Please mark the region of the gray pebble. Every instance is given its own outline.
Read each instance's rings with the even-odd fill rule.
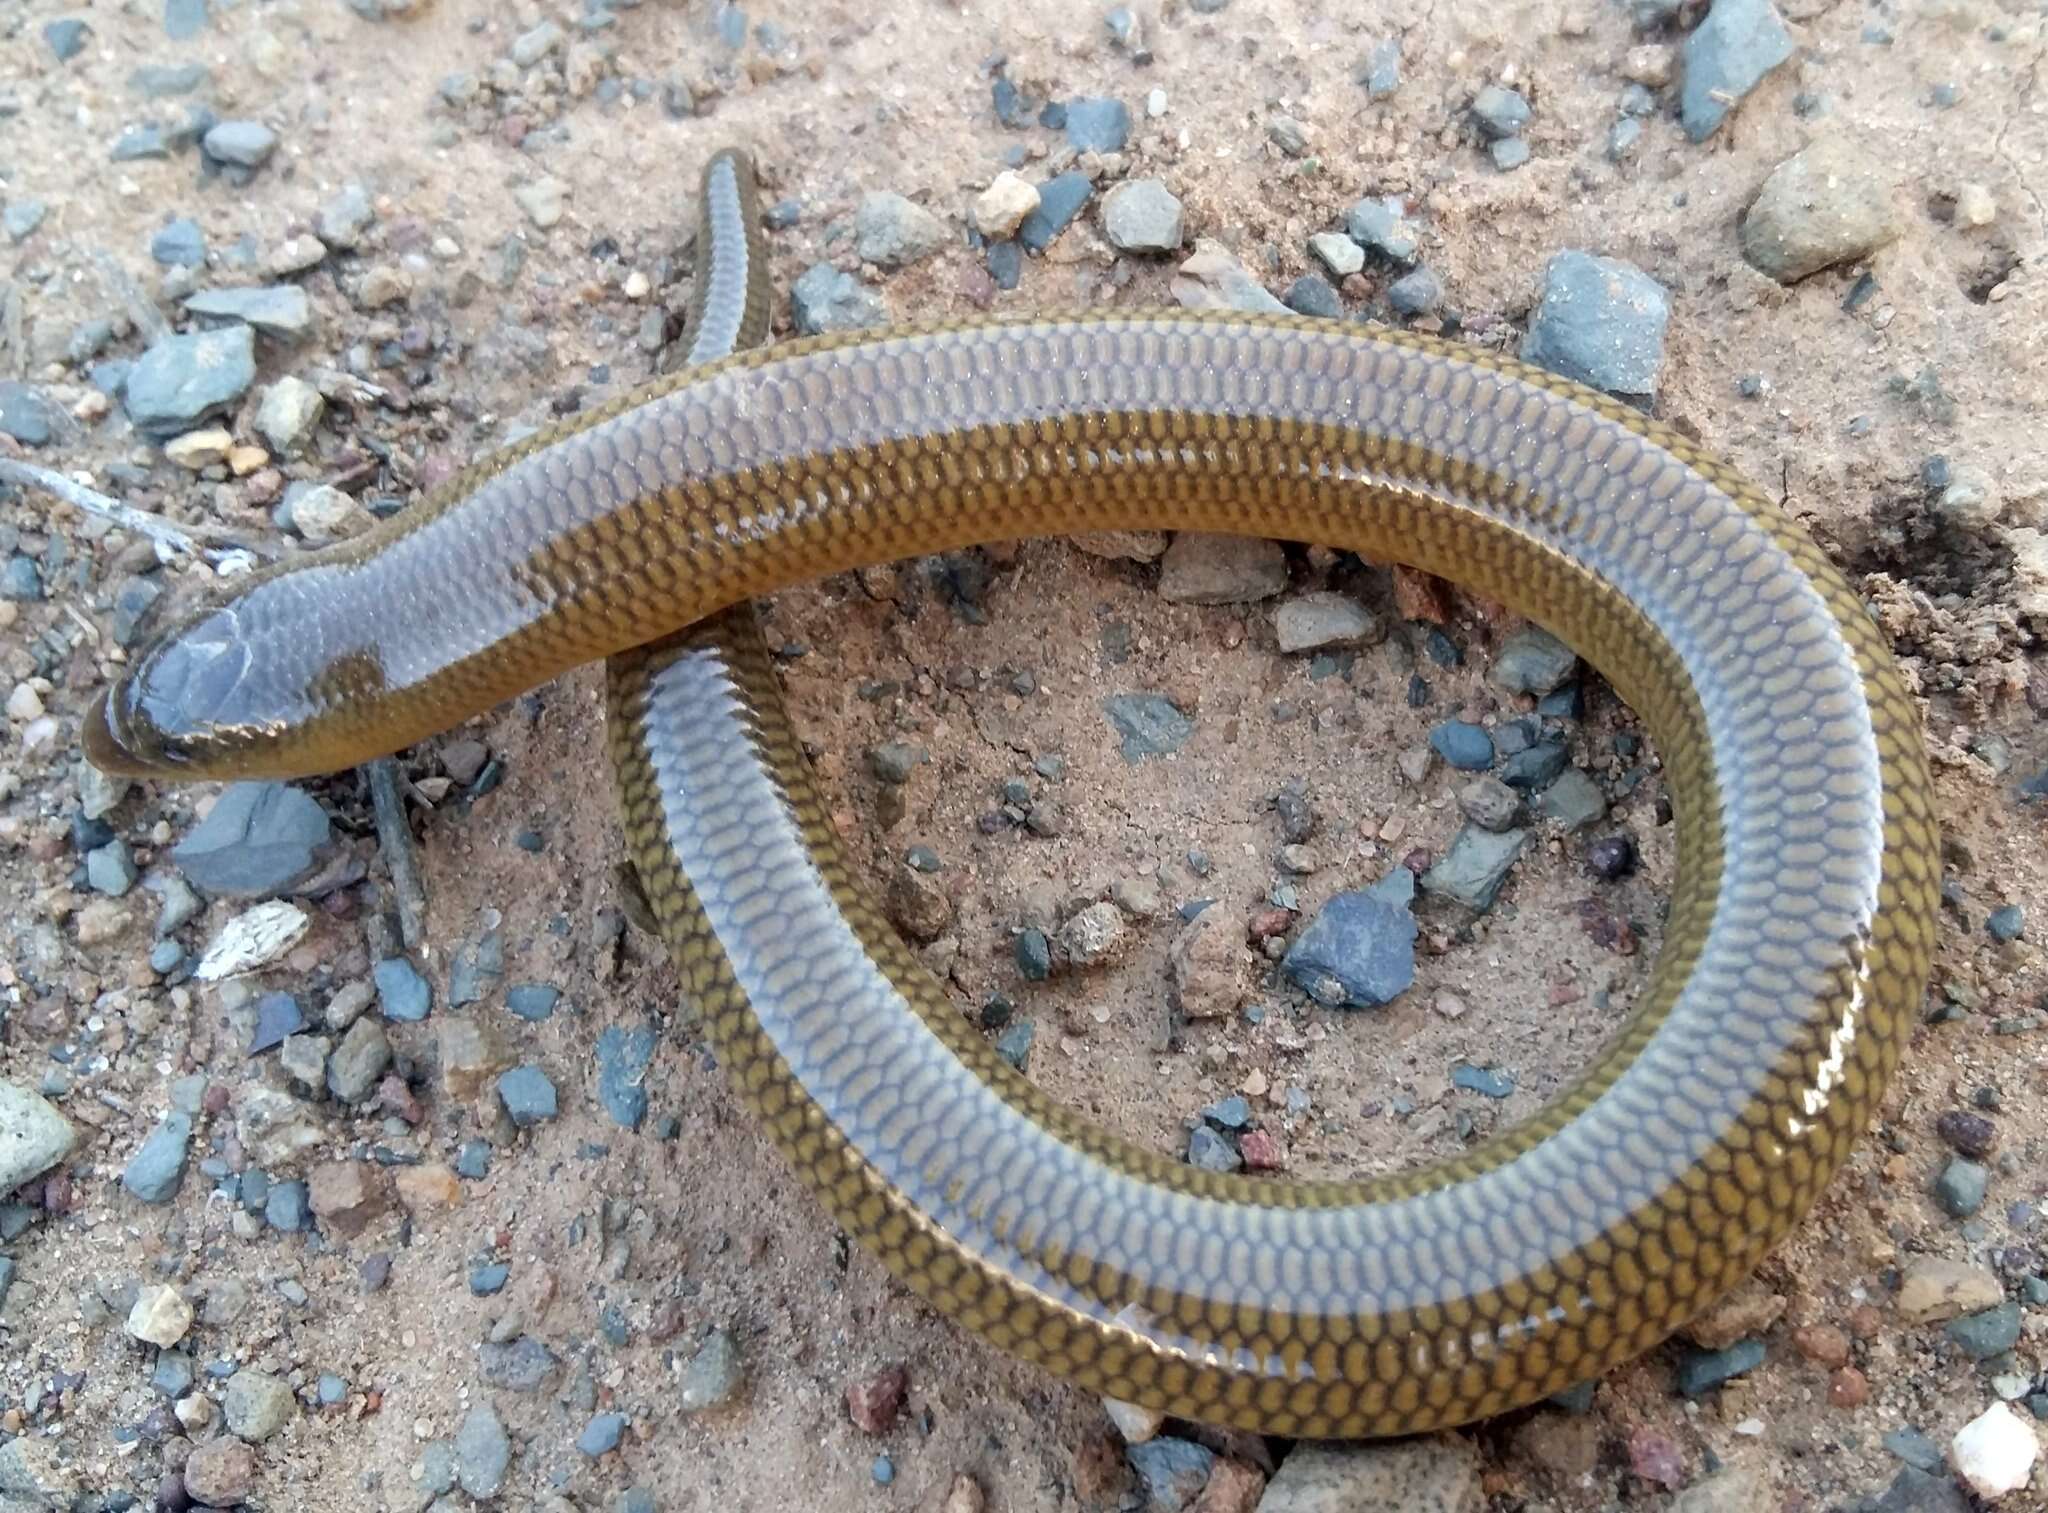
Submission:
[[[945,245],[948,235],[945,225],[933,213],[897,192],[876,191],[865,194],[855,214],[855,230],[858,254],[864,260],[885,268],[903,267],[927,257]]]
[[[1101,217],[1105,233],[1114,247],[1127,252],[1170,252],[1178,250],[1183,240],[1184,221],[1182,204],[1159,179],[1149,178],[1125,181],[1111,190],[1102,203]]]
[[[163,937],[169,935],[200,915],[204,911],[205,903],[179,875],[171,874],[162,879],[161,893],[162,901],[155,927],[156,936]],[[158,886],[153,880],[151,887]]]
[[[291,1180],[272,1184],[264,1198],[263,1209],[264,1222],[272,1229],[284,1233],[297,1233],[310,1228],[311,1218],[308,1186],[303,1180]]]
[[[625,1415],[615,1412],[606,1412],[591,1418],[576,1440],[576,1449],[587,1458],[595,1459],[617,1448],[622,1438],[627,1422]]]
[[[1767,1351],[1761,1340],[1749,1337],[1718,1351],[1687,1349],[1681,1354],[1676,1371],[1676,1384],[1679,1392],[1689,1398],[1696,1398],[1736,1377],[1747,1373],[1763,1363]]]
[[[1288,578],[1285,554],[1279,543],[1259,537],[1186,531],[1177,534],[1161,560],[1160,596],[1170,602],[1214,605],[1248,603],[1272,597],[1286,589]]]
[[[1943,1452],[1920,1430],[1909,1425],[1885,1433],[1882,1440],[1885,1449],[1912,1467],[1924,1472],[1938,1471],[1943,1462]]]
[[[52,1104],[23,1086],[0,1080],[0,1197],[48,1170],[68,1156],[77,1143],[77,1134],[68,1120]]]
[[[1402,46],[1400,38],[1388,38],[1376,43],[1359,70],[1359,81],[1365,88],[1370,98],[1378,99],[1388,97],[1400,87]]]
[[[179,64],[151,64],[138,67],[129,75],[128,84],[131,90],[145,98],[158,99],[191,94],[210,82],[210,70],[202,62],[193,61]]]
[[[887,323],[890,314],[879,296],[859,283],[852,274],[836,269],[827,263],[819,263],[806,270],[791,287],[792,310],[797,331],[806,335],[859,329]]]
[[[1514,1090],[1515,1084],[1512,1076],[1495,1067],[1481,1067],[1459,1061],[1452,1066],[1450,1079],[1454,1087],[1474,1092],[1486,1097],[1500,1099],[1508,1097]]]
[[[477,1297],[492,1297],[501,1292],[509,1279],[510,1265],[501,1261],[479,1260],[472,1263],[469,1269],[467,1283],[470,1293]]]
[[[354,1021],[327,1060],[326,1083],[329,1092],[342,1103],[355,1103],[367,1098],[392,1064],[393,1054],[388,1037],[380,1022],[372,1017],[362,1017]]]
[[[225,120],[214,124],[202,137],[202,147],[208,157],[220,162],[244,168],[259,168],[273,153],[278,143],[277,132],[259,122],[248,120]]]
[[[560,47],[566,38],[563,28],[552,20],[544,20],[514,39],[509,52],[512,61],[520,68],[529,68]]]
[[[490,1169],[491,1148],[487,1141],[480,1140],[468,1140],[460,1148],[453,1166],[457,1175],[466,1180],[477,1181],[487,1177]]]
[[[2018,939],[2024,931],[2024,913],[2021,905],[2007,905],[1995,911],[1987,917],[1985,929],[1994,940],[2005,943]]]
[[[39,391],[24,383],[0,380],[0,432],[27,446],[44,446],[52,439],[53,429],[51,408]]]
[[[900,785],[906,782],[914,769],[930,759],[926,748],[912,746],[906,743],[893,741],[879,744],[869,750],[869,767],[879,781],[892,785]]]
[[[43,38],[59,62],[67,62],[83,51],[90,29],[85,20],[75,17],[63,17],[46,22],[42,29]]]
[[[726,1402],[736,1395],[744,1381],[743,1367],[737,1346],[731,1334],[723,1328],[712,1328],[685,1369],[678,1405],[686,1415],[703,1412]]]
[[[168,222],[152,237],[149,250],[154,261],[165,267],[197,267],[205,264],[206,244],[203,232],[196,222],[187,217],[177,217]]]
[[[281,1068],[300,1086],[316,1094],[327,1088],[327,1062],[333,1044],[325,1037],[292,1033],[286,1035],[278,1042]]]
[[[1133,764],[1147,757],[1170,754],[1182,748],[1193,733],[1194,723],[1164,695],[1146,693],[1115,694],[1101,701],[1104,713],[1121,738],[1121,752],[1126,761]]]
[[[172,859],[192,884],[214,895],[256,898],[283,893],[311,877],[326,860],[332,832],[326,813],[318,803],[300,789],[284,783],[263,781],[234,783],[223,792],[204,821],[171,852]]]
[[[1464,721],[1445,721],[1432,728],[1428,743],[1449,765],[1460,771],[1479,772],[1489,769],[1497,758],[1494,740],[1483,727]]]
[[[1435,311],[1442,299],[1442,284],[1437,275],[1426,267],[1417,267],[1393,282],[1387,289],[1388,302],[1397,313],[1407,316],[1425,315]]]
[[[376,962],[372,972],[381,1011],[386,1019],[397,1022],[412,1023],[424,1020],[430,1012],[432,994],[430,985],[406,958],[398,957]]]
[[[505,998],[507,1009],[517,1017],[530,1022],[543,1022],[551,1016],[560,998],[560,990],[551,985],[539,983],[515,984],[508,989]]]
[[[1382,640],[1386,632],[1372,613],[1349,596],[1331,591],[1313,591],[1283,603],[1273,615],[1277,647],[1284,655],[1326,648],[1355,648]]]
[[[1306,273],[1296,279],[1282,300],[1288,309],[1300,314],[1325,319],[1339,318],[1342,314],[1342,305],[1337,290],[1320,274]]]
[[[163,0],[163,25],[166,35],[174,41],[188,40],[198,35],[207,25],[209,0]]]
[[[1609,129],[1605,149],[1607,157],[1613,162],[1622,162],[1633,156],[1639,145],[1643,132],[1642,122],[1630,114],[1619,119]]]
[[[1285,974],[1318,1002],[1330,1007],[1377,1007],[1390,1002],[1413,984],[1416,925],[1407,905],[1414,888],[1414,875],[1407,868],[1399,868],[1372,889],[1338,894],[1329,900],[1287,951],[1282,964]]]
[[[201,290],[185,298],[184,305],[189,312],[204,317],[245,322],[263,333],[289,338],[304,336],[314,324],[311,303],[305,290],[294,283],[265,286]]]
[[[1460,789],[1457,796],[1460,808],[1467,818],[1485,830],[1498,832],[1510,829],[1521,815],[1521,799],[1518,793],[1493,775],[1482,773]]]
[[[527,1395],[538,1392],[559,1368],[560,1362],[542,1342],[529,1335],[522,1335],[508,1342],[488,1342],[478,1347],[479,1371],[487,1385]]]
[[[314,233],[323,244],[332,249],[347,251],[355,249],[373,221],[375,212],[368,191],[359,183],[350,183],[321,205],[314,217]]]
[[[1792,38],[1771,0],[1714,0],[1705,18],[1684,41],[1679,113],[1682,126],[1693,142],[1702,141],[1714,132],[1738,102],[1770,72],[1793,54]]]
[[[170,1110],[163,1115],[123,1171],[122,1185],[130,1195],[145,1203],[161,1203],[171,1200],[181,1184],[192,1134],[192,1118],[180,1110]]]
[[[237,325],[209,331],[168,335],[155,342],[130,369],[122,392],[125,408],[136,427],[152,435],[175,434],[230,406],[246,392],[255,378],[254,333],[247,325]]]
[[[1191,1505],[1207,1483],[1216,1459],[1213,1451],[1191,1441],[1170,1436],[1162,1436],[1126,1447],[1126,1458],[1141,1482],[1144,1513],[1174,1513]]]
[[[1015,240],[1031,252],[1043,252],[1060,233],[1078,216],[1092,194],[1094,187],[1087,175],[1077,170],[1070,170],[1039,184],[1040,204],[1018,227]]]
[[[1240,1170],[1243,1161],[1238,1151],[1220,1134],[1205,1123],[1196,1125],[1190,1132],[1185,1158],[1188,1164],[1204,1170],[1219,1172],[1230,1172]]]
[[[540,1068],[529,1063],[513,1068],[500,1075],[497,1085],[500,1100],[514,1125],[523,1129],[555,1118],[557,1113],[557,1094],[553,1083]]]
[[[1084,97],[1068,101],[1065,127],[1068,143],[1078,152],[1121,152],[1129,139],[1130,113],[1124,101],[1114,98]]]
[[[1824,136],[1771,170],[1739,225],[1739,239],[1745,260],[1780,283],[1792,283],[1836,264],[1860,260],[1895,238],[1900,230],[1890,169],[1852,140],[1842,136]]]
[[[88,884],[95,891],[111,897],[122,897],[136,884],[138,873],[127,843],[117,838],[105,845],[94,849],[87,854],[85,863]]]
[[[316,1382],[316,1396],[320,1405],[329,1407],[337,1406],[346,1400],[348,1388],[346,1380],[337,1374],[323,1371],[319,1373]]]
[[[990,277],[998,290],[1014,290],[1021,280],[1023,261],[1023,249],[1015,240],[991,243],[987,249],[985,261]]]
[[[1560,742],[1544,741],[1510,755],[1501,767],[1500,776],[1508,786],[1530,792],[1540,792],[1547,789],[1562,773],[1568,761],[1568,752]]]
[[[1422,889],[1451,899],[1481,913],[1490,909],[1514,864],[1527,843],[1528,831],[1517,829],[1494,834],[1469,824],[1460,829],[1445,856],[1425,872],[1420,880]]]
[[[35,601],[42,599],[44,591],[40,573],[33,558],[17,553],[8,557],[4,567],[0,569],[0,598],[17,601]]]
[[[1526,98],[1517,90],[1491,84],[1480,88],[1471,102],[1470,110],[1475,122],[1491,141],[1517,136],[1529,121],[1531,112]]]
[[[280,990],[260,995],[255,1005],[256,1024],[248,1050],[250,1054],[257,1054],[281,1045],[285,1039],[304,1029],[306,1023],[301,1005],[295,995]]]
[[[182,1350],[167,1349],[159,1352],[152,1367],[150,1380],[152,1388],[165,1398],[175,1401],[191,1389],[194,1382],[194,1367],[191,1357]]]
[[[1012,1023],[999,1038],[996,1044],[996,1051],[1009,1065],[1021,1072],[1025,1070],[1035,1035],[1035,1024],[1027,1019]]]
[[[1936,1199],[1947,1213],[1956,1218],[1966,1218],[1976,1213],[1985,1199],[1988,1182],[1988,1169],[1981,1164],[1959,1158],[1950,1161],[1937,1178],[1933,1189]]]
[[[613,1121],[623,1128],[637,1130],[647,1111],[648,1095],[643,1084],[655,1047],[656,1031],[650,1023],[629,1029],[611,1025],[601,1032],[596,1045],[600,1099]]]
[[[171,151],[163,128],[151,122],[125,128],[108,152],[111,162],[125,162],[167,158]]]
[[[1496,139],[1489,144],[1489,153],[1498,171],[1510,172],[1524,165],[1530,160],[1531,150],[1524,139],[1517,137]]]
[[[1267,132],[1268,138],[1288,156],[1298,158],[1305,155],[1309,148],[1309,141],[1302,124],[1292,117],[1284,114],[1277,114],[1268,121]]]
[[[1607,815],[1607,801],[1597,782],[1580,768],[1565,769],[1541,794],[1534,807],[1540,815],[1557,823],[1568,832],[1574,832],[1597,823]]]
[[[230,1377],[222,1399],[223,1416],[228,1430],[245,1441],[258,1443],[271,1439],[296,1412],[297,1404],[291,1388],[285,1381],[264,1372],[243,1367]]]
[[[1020,931],[1014,943],[1013,955],[1021,975],[1030,981],[1044,981],[1049,977],[1051,966],[1050,943],[1044,931],[1034,926]]]
[[[1654,395],[1670,308],[1665,289],[1630,263],[1569,249],[1555,254],[1547,263],[1542,297],[1520,349],[1521,358],[1596,388],[1622,395]]]
[[[1944,1334],[1972,1360],[1984,1362],[2015,1348],[2021,1334],[2022,1312],[2018,1302],[2009,1300],[1990,1309],[1953,1319],[1944,1327]]]
[[[1364,254],[1358,243],[1342,232],[1322,232],[1310,237],[1308,241],[1309,251],[1328,271],[1332,277],[1341,278],[1362,270],[1364,262]]]
[[[34,233],[44,221],[47,213],[46,203],[39,199],[30,198],[11,201],[0,213],[0,226],[10,243],[18,245]]]
[[[1393,262],[1405,265],[1415,262],[1419,247],[1419,238],[1412,224],[1407,220],[1404,205],[1398,196],[1364,198],[1355,203],[1347,213],[1346,230],[1353,240],[1366,250],[1376,252]]]
[[[480,1001],[494,989],[503,976],[503,937],[499,931],[492,930],[458,948],[451,964],[448,987],[448,1001],[452,1007],[463,1007]]]
[[[453,1442],[456,1479],[463,1491],[479,1501],[494,1498],[501,1491],[510,1468],[511,1442],[495,1410],[487,1400],[480,1400],[471,1407],[459,1427]]]

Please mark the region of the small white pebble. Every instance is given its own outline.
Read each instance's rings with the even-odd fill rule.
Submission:
[[[635,269],[626,278],[623,285],[623,293],[627,299],[637,301],[645,298],[651,289],[651,281],[643,271]]]
[[[6,712],[11,719],[24,723],[36,720],[45,713],[45,707],[39,694],[30,684],[23,682],[14,687],[6,703]]]
[[[1765,1431],[1765,1424],[1760,1418],[1750,1417],[1742,1420],[1734,1426],[1734,1433],[1740,1436],[1749,1437],[1761,1437]]]
[[[462,255],[460,244],[450,236],[443,234],[435,238],[430,247],[431,254],[437,259],[443,261],[453,261]]]
[[[1168,94],[1163,88],[1155,87],[1147,93],[1145,104],[1148,117],[1156,119],[1165,115],[1168,109]]]
[[[2033,1428],[2004,1403],[1997,1403],[1964,1426],[1952,1440],[1951,1455],[1958,1476],[1973,1493],[1987,1501],[1995,1501],[2027,1486],[2041,1447]]]

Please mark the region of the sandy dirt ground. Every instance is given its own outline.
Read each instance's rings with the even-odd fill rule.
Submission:
[[[44,201],[42,223],[0,250],[0,374],[40,386],[59,422],[33,457],[174,518],[273,532],[255,481],[182,469],[102,402],[67,345],[81,322],[116,319],[107,357],[141,353],[121,281],[174,321],[148,243],[173,215],[196,220],[212,253],[198,285],[246,283],[348,183],[366,187],[376,214],[359,245],[295,274],[317,317],[302,341],[258,343],[258,383],[220,422],[250,443],[262,386],[319,368],[359,371],[397,398],[330,407],[307,450],[269,463],[282,476],[401,498],[511,433],[650,376],[646,313],[683,308],[697,169],[722,144],[747,146],[796,222],[771,234],[781,336],[793,280],[820,260],[851,270],[898,316],[1160,302],[1197,236],[1223,242],[1277,294],[1312,267],[1306,244],[1364,194],[1405,194],[1464,335],[1512,349],[1557,249],[1627,258],[1671,294],[1656,411],[1782,494],[1878,607],[1923,698],[1947,838],[1949,894],[1930,1010],[1877,1126],[1805,1224],[1762,1270],[1764,1365],[1697,1401],[1674,1393],[1675,1344],[1608,1378],[1586,1415],[1540,1409],[1472,1430],[1489,1509],[1667,1508],[1721,1466],[1742,1468],[1761,1509],[1831,1510],[1884,1490],[1901,1466],[1883,1436],[1913,1424],[1938,1446],[1995,1400],[1994,1373],[2045,1384],[2048,1306],[2025,1306],[2019,1342],[1992,1372],[1892,1306],[1901,1272],[1928,1256],[1988,1267],[2016,1300],[2048,1249],[2048,1027],[2043,1027],[2044,815],[2019,787],[2048,763],[2048,680],[2011,531],[2048,527],[2048,99],[2038,7],[1799,0],[1786,8],[1797,50],[1702,144],[1680,131],[1666,87],[1626,161],[1605,151],[1632,48],[1676,43],[1610,3],[1138,6],[1150,62],[1116,46],[1092,4],[757,6],[735,51],[705,5],[639,4],[586,34],[572,13],[441,0],[380,21],[322,0],[221,5],[184,41],[152,4],[26,5],[0,16],[0,174],[6,202]],[[302,1405],[254,1454],[252,1507],[419,1510],[433,1500],[423,1455],[487,1397],[512,1438],[504,1506],[609,1509],[639,1488],[661,1509],[940,1508],[961,1476],[1002,1513],[1138,1503],[1100,1464],[1101,1404],[957,1333],[827,1222],[725,1088],[654,941],[612,928],[619,843],[601,750],[602,680],[587,668],[450,736],[484,743],[504,779],[475,801],[414,808],[430,912],[414,961],[436,989],[430,1017],[387,1027],[417,1115],[319,1105],[317,1161],[452,1163],[465,1141],[494,1141],[491,1167],[449,1207],[389,1201],[358,1235],[244,1226],[199,1161],[248,1162],[218,1101],[279,1071],[245,1052],[247,991],[163,983],[146,965],[157,898],[144,887],[92,925],[70,845],[79,715],[112,666],[106,628],[134,543],[38,496],[0,496],[11,552],[72,562],[0,628],[7,687],[35,678],[56,730],[32,751],[16,718],[0,761],[0,1077],[56,1091],[83,1138],[62,1178],[25,1187],[0,1326],[0,1428],[51,1448],[85,1492],[142,1496],[217,1429],[169,1423],[125,1314],[138,1286],[172,1282],[202,1308],[187,1344],[202,1373],[224,1361],[289,1379]],[[1322,1009],[1260,965],[1255,1016],[1176,1024],[1166,994],[1175,909],[1196,897],[1248,919],[1291,885],[1300,919],[1458,829],[1457,774],[1402,775],[1435,721],[1518,713],[1484,673],[1510,625],[1463,601],[1446,629],[1464,664],[1430,663],[1381,566],[1290,547],[1288,595],[1334,586],[1396,628],[1338,668],[1275,650],[1271,602],[1205,607],[1163,600],[1158,567],[1049,541],[981,553],[969,611],[926,564],[785,592],[766,609],[793,708],[869,885],[883,893],[913,846],[936,851],[948,914],[926,951],[968,1012],[999,991],[1036,1025],[1030,1076],[1135,1142],[1179,1152],[1201,1106],[1243,1091],[1297,1175],[1367,1174],[1450,1153],[1532,1113],[1592,1058],[1645,981],[1672,862],[1654,771],[1613,807],[1645,856],[1634,879],[1595,886],[1575,840],[1543,830],[1490,915],[1423,900],[1415,986],[1383,1010]],[[1032,181],[1065,166],[1059,130],[1003,127],[989,103],[995,57],[1029,93],[1123,98],[1136,117],[1127,150],[1086,164],[1101,179],[1159,177],[1186,205],[1182,255],[1117,254],[1091,207],[1011,291],[992,294],[963,232],[972,199],[1019,146]],[[1897,168],[1899,237],[1874,257],[1784,288],[1743,263],[1735,223],[1772,167],[1824,131],[1849,134]],[[369,875],[313,903],[310,934],[255,982],[319,1007],[368,974],[388,886],[355,777],[312,784]],[[503,981],[468,1010],[560,1088],[560,1117],[514,1135],[443,1085],[449,969],[487,931],[504,946]],[[1135,879],[1162,897],[1113,964],[1022,980],[1013,927],[1044,901],[1090,900]],[[196,101],[273,127],[281,143],[254,175],[202,174],[194,151],[109,162],[120,133]],[[141,1204],[118,1181],[183,1075],[216,1087],[173,1201]],[[949,245],[901,272],[860,267],[849,228],[867,191],[907,193],[949,224]],[[1990,1197],[1960,1221],[1930,1191],[1952,1155],[1935,1122],[1950,1109],[1991,1110]],[[108,818],[151,878],[212,790],[140,787]],[[1100,708],[1114,692],[1166,692],[1195,715],[1176,756],[1127,763]],[[592,1049],[602,1029],[658,1026],[640,1129],[606,1117]],[[1531,162],[1499,172],[1466,114],[1474,90],[1497,81],[1528,95]],[[715,1413],[680,1413],[681,1380],[709,1329],[738,1341],[746,1388]],[[1612,782],[1633,717],[1594,685],[1573,761]],[[561,1362],[535,1393],[488,1385],[479,1346],[527,1333]],[[907,1409],[879,1436],[849,1422],[844,1391],[896,1362],[909,1369]],[[1933,455],[1988,479],[1997,518],[1942,518],[1922,475]],[[1281,871],[1273,794],[1295,783],[1320,817],[1307,874]],[[1794,1331],[1842,1326],[1868,1396],[1845,1407]],[[129,81],[142,65],[207,65],[198,94],[149,101]],[[979,822],[1024,779],[1057,833]],[[865,754],[893,740],[931,755],[886,795]],[[1358,65],[1398,35],[1401,86],[1372,99]],[[593,1460],[575,1440],[603,1410],[629,1419],[621,1446]],[[549,16],[572,41],[524,70],[508,54]],[[545,1022],[509,1014],[503,984],[559,987]],[[1505,1099],[1451,1086],[1459,1062],[1509,1069]],[[1345,316],[1385,315],[1386,266],[1368,265]],[[1594,895],[1638,937],[1629,955],[1583,922]],[[43,26],[74,14],[91,28],[77,56],[59,60]],[[445,741],[407,755],[404,771],[436,793]],[[179,938],[203,946],[238,909],[217,900]],[[1283,152],[1267,128],[1282,113],[1303,127],[1307,156]],[[1989,191],[1994,220],[1959,224],[1962,186]],[[478,1258],[510,1266],[502,1292],[472,1295]],[[527,205],[545,178],[563,207],[544,230]],[[2018,902],[2021,937],[1992,939],[1986,917]],[[1677,1470],[1644,1475],[1648,1441],[1669,1442]]]

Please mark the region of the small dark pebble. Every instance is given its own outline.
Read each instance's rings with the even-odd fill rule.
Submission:
[[[1342,305],[1337,290],[1324,278],[1312,272],[1299,276],[1288,289],[1283,301],[1288,308],[1302,315],[1333,319],[1342,317]]]
[[[1202,1118],[1210,1124],[1227,1131],[1242,1131],[1251,1125],[1251,1111],[1247,1099],[1241,1095],[1234,1095],[1202,1109]]]
[[[998,1054],[1015,1069],[1021,1072],[1025,1069],[1035,1034],[1034,1022],[1028,1019],[1021,1019],[1012,1024],[997,1041],[996,1048]]]
[[[1948,1110],[1939,1115],[1934,1126],[1941,1138],[1962,1155],[1976,1159],[1987,1157],[1996,1145],[1996,1125],[1981,1115],[1961,1110]]]
[[[1910,1466],[1922,1471],[1931,1473],[1939,1470],[1943,1464],[1943,1452],[1929,1437],[1916,1427],[1906,1425],[1888,1432],[1881,1439],[1885,1449]]]
[[[1237,1171],[1242,1165],[1242,1157],[1221,1134],[1204,1123],[1196,1125],[1189,1135],[1186,1157],[1187,1163],[1201,1169],[1219,1172]]]
[[[1589,870],[1595,877],[1605,881],[1616,881],[1631,875],[1637,867],[1637,851],[1633,838],[1623,832],[1596,840],[1587,847],[1586,862]]]
[[[472,1295],[479,1297],[494,1296],[503,1289],[509,1277],[509,1265],[502,1262],[478,1261],[471,1264],[468,1276],[468,1286]]]
[[[1049,977],[1051,968],[1050,946],[1045,934],[1037,928],[1027,928],[1019,933],[1014,944],[1014,956],[1021,975],[1028,981],[1044,981]]]
[[[1483,727],[1465,721],[1445,721],[1432,728],[1428,742],[1451,767],[1463,771],[1483,771],[1491,767],[1495,759],[1495,746],[1492,738]]]
[[[1484,1068],[1461,1062],[1453,1065],[1450,1078],[1454,1086],[1496,1099],[1508,1097],[1514,1090],[1515,1084],[1511,1076],[1495,1068]]]
[[[1747,1338],[1719,1351],[1685,1350],[1680,1357],[1676,1375],[1677,1390],[1686,1397],[1696,1398],[1738,1376],[1747,1373],[1763,1363],[1766,1354],[1765,1345],[1761,1339]]]
[[[1951,1320],[1945,1327],[1944,1334],[1969,1358],[1978,1361],[1990,1360],[2012,1349],[2017,1343],[2021,1332],[2022,1316],[2019,1303],[2010,1300],[1993,1308]]]
[[[1994,940],[2005,943],[2018,939],[2022,934],[2024,926],[2024,912],[2020,905],[2008,905],[1993,912],[1986,920],[1985,928]]]
[[[468,1180],[480,1180],[488,1175],[492,1152],[488,1142],[480,1139],[471,1139],[462,1145],[455,1160],[454,1167],[459,1177]]]

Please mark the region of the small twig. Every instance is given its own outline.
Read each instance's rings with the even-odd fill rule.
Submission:
[[[163,517],[119,502],[58,472],[12,458],[0,457],[0,481],[40,490],[84,512],[105,519],[119,527],[140,535],[171,551],[216,560],[224,554],[222,550],[209,551],[198,544],[203,541],[223,549],[265,556],[278,555],[275,545],[251,543],[228,529],[204,523],[178,525]]]
[[[426,902],[416,851],[399,786],[399,776],[395,761],[387,755],[364,765],[371,793],[380,847],[386,858],[397,900],[402,939],[408,948],[417,947],[423,937]]]

